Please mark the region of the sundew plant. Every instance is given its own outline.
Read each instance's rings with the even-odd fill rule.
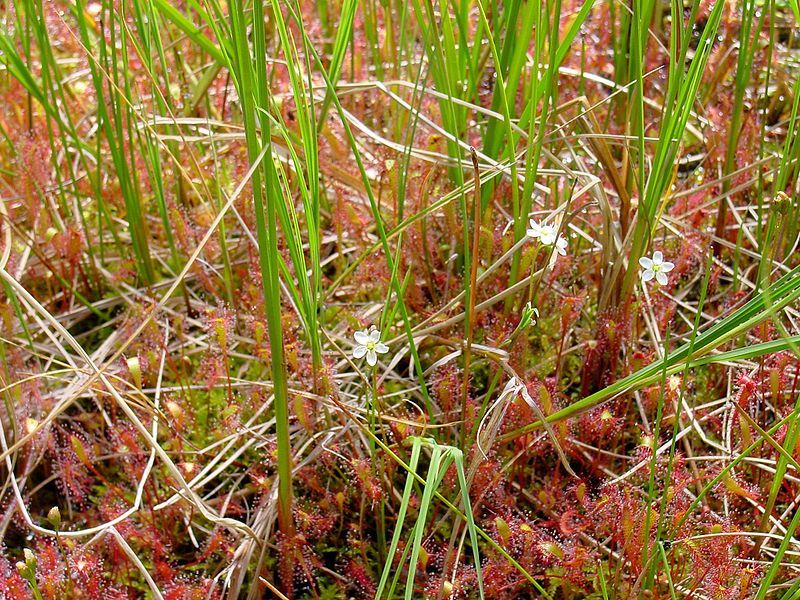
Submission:
[[[800,5],[792,0],[14,0],[0,10],[0,599],[300,600],[367,599],[800,599]]]

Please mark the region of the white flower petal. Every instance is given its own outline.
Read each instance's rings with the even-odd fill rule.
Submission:
[[[662,263],[662,264],[661,268],[662,272],[669,272],[674,269],[675,266],[674,263],[666,261],[666,262]]]
[[[653,260],[647,257],[640,257],[639,262],[640,266],[645,269],[650,269],[653,265]]]
[[[533,219],[529,219],[529,229],[527,229],[527,235],[532,238],[538,238],[541,234],[542,230],[541,226],[538,222]]]
[[[370,341],[376,343],[380,341],[380,333],[377,329],[373,329],[369,334]]]
[[[550,226],[544,226],[541,233],[539,238],[542,244],[547,245],[553,245],[556,241],[556,233],[554,229]]]
[[[667,275],[662,272],[658,272],[657,274],[656,272],[656,278],[657,282],[661,285],[666,285],[668,281]]]
[[[365,345],[369,340],[369,334],[367,330],[357,331],[354,335],[355,340],[358,344]]]
[[[642,274],[642,280],[643,282],[647,282],[653,279],[655,275],[655,273],[650,269],[646,269]]]
[[[359,345],[354,348],[353,352],[353,356],[357,359],[359,359],[363,357],[367,352],[367,348],[363,345]]]
[[[383,342],[378,342],[375,346],[375,351],[378,353],[383,354],[388,352],[389,350],[388,346],[382,343]]]
[[[653,255],[653,263],[658,264],[662,263],[663,261],[663,255],[661,251],[655,251]]]
[[[367,361],[370,366],[375,366],[377,362],[377,355],[375,351],[376,350],[368,350],[367,353]]]

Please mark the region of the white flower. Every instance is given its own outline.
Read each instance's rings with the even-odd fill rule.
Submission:
[[[562,256],[566,256],[566,250],[568,245],[568,241],[563,235],[559,235],[555,243],[557,252]]]
[[[548,246],[552,245],[556,243],[558,234],[555,226],[546,224],[541,226],[541,232],[539,236],[539,241],[544,245]]]
[[[531,218],[529,222],[529,227],[526,231],[527,235],[533,239],[538,239],[541,244],[545,246],[550,246],[555,245],[555,248],[559,255],[565,256],[568,243],[567,239],[563,235],[559,235],[557,227],[553,225],[538,222]]]
[[[353,355],[356,359],[360,359],[366,355],[367,361],[370,366],[374,366],[377,362],[377,354],[383,354],[388,352],[389,348],[380,341],[380,332],[373,327],[371,330],[365,330],[359,331],[354,334],[356,344],[353,351]]]
[[[663,260],[663,255],[661,251],[655,251],[652,258],[642,257],[639,260],[639,264],[644,270],[642,273],[642,281],[646,282],[655,278],[660,285],[666,285],[668,281],[666,273],[674,269],[674,263]]]
[[[543,225],[531,218],[529,222],[529,227],[526,232],[528,236],[534,239],[538,239],[543,233],[545,231],[546,225]]]

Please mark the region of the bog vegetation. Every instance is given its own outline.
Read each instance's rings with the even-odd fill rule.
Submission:
[[[800,251],[800,114],[800,9],[796,0],[18,0],[0,3],[0,597],[48,599],[619,598],[800,598]]]

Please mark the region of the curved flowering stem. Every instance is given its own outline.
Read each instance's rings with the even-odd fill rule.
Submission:
[[[481,195],[480,172],[476,153],[473,147],[472,152],[472,158],[474,173],[473,227],[473,239],[469,285],[466,290],[467,294],[467,312],[465,320],[466,338],[465,336],[463,378],[461,394],[461,416],[462,420],[461,433],[461,444],[463,448],[466,442],[467,426],[467,405],[469,389],[471,353],[473,340],[475,303],[477,292],[477,283],[478,257],[480,246],[481,209]]]

